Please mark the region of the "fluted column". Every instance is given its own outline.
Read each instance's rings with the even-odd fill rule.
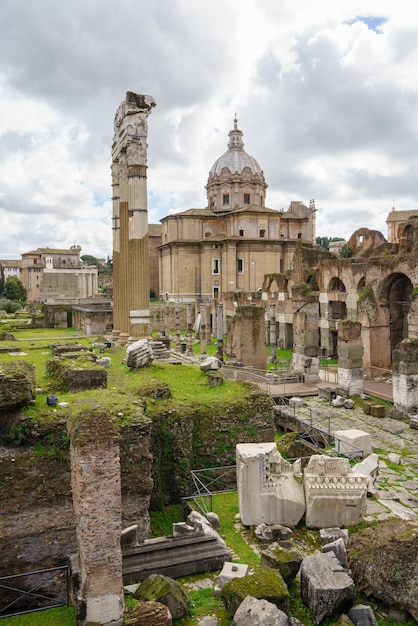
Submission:
[[[149,267],[146,165],[147,157],[147,118],[155,104],[153,97],[127,92],[125,100],[120,104],[115,115],[114,138],[112,149],[112,180],[114,188],[113,221],[113,252],[114,334],[121,343],[138,338],[149,336],[150,330],[149,295]]]

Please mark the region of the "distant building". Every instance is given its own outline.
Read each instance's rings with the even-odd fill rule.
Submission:
[[[418,222],[418,210],[397,210],[393,207],[386,220],[388,228],[388,243],[401,243],[402,238],[407,237],[407,232],[405,235],[405,226],[413,219],[415,226]]]
[[[80,256],[81,246],[74,245],[69,249],[40,248],[22,254],[20,278],[27,291],[28,301],[33,302],[56,303],[71,302],[96,296],[98,293],[97,266],[85,266],[81,263]]]
[[[297,244],[312,246],[315,240],[315,205],[313,199],[307,207],[302,201],[292,201],[287,211],[265,207],[267,185],[262,170],[256,159],[244,151],[243,134],[234,119],[234,128],[230,131],[227,151],[216,160],[210,171],[206,187],[207,193],[207,209],[191,209],[162,218],[162,243],[160,247],[160,292],[163,298],[174,300],[223,300],[228,293],[256,293],[261,290],[265,274],[286,272],[290,267]]]
[[[7,278],[11,276],[16,277],[20,279],[21,265],[21,260],[0,260],[0,265],[2,266],[4,274],[4,279],[7,280]]]

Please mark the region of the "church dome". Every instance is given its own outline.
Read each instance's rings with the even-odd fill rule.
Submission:
[[[215,176],[221,174],[223,168],[227,168],[232,173],[237,173],[241,174],[246,166],[250,169],[252,174],[262,175],[263,173],[260,166],[254,157],[248,154],[244,149],[244,144],[242,139],[243,133],[237,127],[237,120],[235,117],[234,122],[234,129],[229,132],[229,137],[228,150],[215,161],[210,171],[210,175]]]

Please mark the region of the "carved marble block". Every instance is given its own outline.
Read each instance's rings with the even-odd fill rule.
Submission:
[[[304,482],[306,505],[306,516],[305,520],[306,526],[312,528],[341,527],[353,525],[360,522],[366,512],[367,482],[367,476],[353,471],[350,466],[348,459],[330,457],[322,455],[313,455],[304,473]]]
[[[288,461],[284,460],[278,451],[275,442],[257,443],[238,444],[236,448],[237,476],[237,484],[240,514],[243,525],[248,526],[263,524],[283,524],[287,526],[296,526],[305,513],[305,502],[300,462],[291,465]]]

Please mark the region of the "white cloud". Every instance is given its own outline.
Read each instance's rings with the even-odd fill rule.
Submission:
[[[210,166],[226,149],[229,132],[236,112],[247,151],[261,163],[268,185],[267,205],[286,209],[291,200],[315,198],[318,210],[317,234],[349,236],[360,225],[386,232],[385,218],[394,203],[398,209],[417,208],[418,96],[415,77],[418,69],[417,15],[391,0],[298,0],[249,0],[240,6],[233,0],[143,0],[140,4],[131,0],[94,0],[66,3],[2,0],[3,31],[0,46],[3,73],[0,77],[0,256],[19,258],[21,252],[40,246],[68,246],[79,242],[85,254],[111,255],[111,201],[110,160],[114,112],[128,89],[153,95],[158,103],[149,120],[148,178],[150,221],[154,222],[170,212],[205,205],[205,186]]]

